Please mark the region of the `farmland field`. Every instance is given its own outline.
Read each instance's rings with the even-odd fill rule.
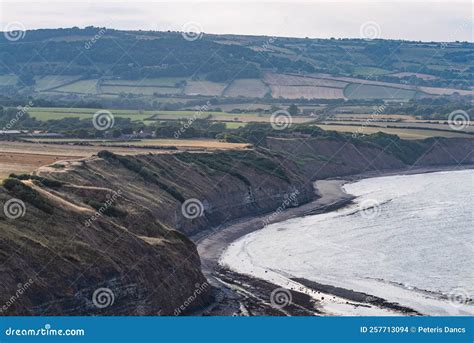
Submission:
[[[259,79],[238,79],[234,81],[228,86],[223,95],[225,96],[234,97],[242,96],[247,97],[263,97],[269,90],[267,86]]]
[[[439,78],[437,77],[432,75],[419,73],[409,72],[397,72],[399,73],[390,74],[390,76],[400,77],[400,78],[404,77],[408,77],[412,76],[425,80],[434,80]]]
[[[21,152],[0,152],[0,180],[6,177],[12,173],[20,174],[23,173],[29,173],[41,166],[51,164],[62,160],[78,158],[76,156],[53,154],[41,154]]]
[[[134,86],[138,87],[143,86],[163,87],[165,86],[170,87],[174,87],[178,83],[186,80],[185,78],[173,77],[165,77],[161,78],[147,78],[136,80],[116,79],[118,80],[105,80],[102,85],[107,85],[111,86],[115,85]]]
[[[62,160],[78,159],[92,156],[102,150],[106,149],[117,154],[130,155],[151,153],[156,154],[170,153],[177,150],[167,150],[153,149],[153,147],[162,147],[166,148],[175,147],[181,150],[245,149],[248,145],[246,144],[222,142],[215,140],[185,140],[159,139],[128,142],[107,142],[101,141],[73,139],[68,140],[41,139],[33,141],[25,142],[3,142],[0,146],[0,179],[7,177],[10,173],[29,173],[42,166],[56,163]],[[92,144],[87,146],[75,145],[70,145],[79,142],[86,142]]]
[[[260,109],[268,110],[272,108],[270,104],[258,103],[234,103],[232,104],[221,104],[214,106],[221,109],[225,112],[229,112],[233,110],[234,109],[240,109],[246,111],[251,111],[255,110]]]
[[[209,119],[212,121],[222,121],[227,122],[231,121],[248,123],[251,122],[270,122],[270,115],[266,115],[248,114],[236,114],[224,113],[208,113],[213,116]],[[160,114],[164,112],[154,116],[153,119],[158,120],[162,119],[165,120],[172,120],[193,118],[195,116],[195,112],[177,111],[176,113],[170,114]],[[311,117],[303,117],[293,116],[292,119],[293,123],[304,123],[309,122],[315,119]],[[203,113],[201,118],[205,118],[208,114]]]
[[[423,121],[413,122],[384,122],[371,120],[369,117],[366,121],[362,120],[358,121],[337,121],[331,122],[330,120],[323,122],[326,124],[335,124],[342,125],[340,124],[349,125],[361,125],[367,123],[371,126],[386,127],[397,127],[410,129],[414,129],[418,128],[423,129],[444,130],[456,132],[457,131],[452,130],[445,120],[441,123],[435,123]],[[474,133],[474,125],[470,125],[465,127],[459,131],[460,133],[465,132],[470,132]]]
[[[107,79],[100,82],[96,79],[80,80],[74,82],[79,76],[48,75],[36,78],[35,90],[53,95],[60,93],[103,95],[118,95],[124,93],[149,97],[155,95],[172,95],[185,94],[191,96],[214,96],[262,98],[270,91],[274,98],[282,97],[289,99],[307,98],[334,99],[342,98],[359,99],[393,98],[395,93],[397,99],[412,99],[418,91],[432,95],[451,95],[455,93],[462,95],[474,95],[474,91],[448,88],[427,87],[423,86],[417,87],[410,85],[369,80],[355,77],[337,76],[315,73],[306,75],[265,72],[262,79],[237,79],[230,83],[206,81],[195,81],[182,77],[145,78],[137,80],[117,79]],[[389,75],[399,77],[414,75],[425,80],[432,80],[437,78],[426,74],[403,72],[391,74],[388,70],[372,67],[361,67],[357,66],[354,70],[355,75],[367,76],[376,75]],[[12,75],[1,75],[0,84],[13,85],[17,83],[17,77]]]
[[[281,97],[291,99],[307,98],[308,99],[340,99],[344,98],[344,93],[343,89],[339,88],[335,88],[312,86],[287,86],[271,85],[272,95],[273,97],[277,98]]]
[[[28,109],[30,116],[38,120],[43,121],[58,119],[69,118],[92,119],[95,112],[100,109],[80,109],[72,108],[74,109],[62,108],[35,108]],[[125,118],[129,118],[133,121],[142,121],[151,117],[151,114],[140,114],[139,111],[116,110],[111,110],[111,113],[116,117]]]
[[[132,94],[142,95],[165,94],[177,94],[181,93],[181,88],[165,87],[138,86],[122,85],[115,86],[104,85],[100,86],[101,93],[108,94],[119,94],[123,93]]]
[[[8,74],[6,75],[0,75],[0,86],[11,86],[16,84],[18,80],[18,78],[16,75]]]
[[[68,93],[91,94],[96,94],[97,92],[97,84],[98,80],[96,79],[90,79],[86,80],[81,80],[55,89],[55,91],[63,92]]]
[[[128,110],[120,110],[110,109],[110,111],[115,117],[128,118],[134,121],[139,120],[155,119],[176,120],[183,118],[189,118],[194,117],[198,113],[201,118],[205,118],[210,115],[212,120],[221,121],[262,121],[263,115],[249,113],[235,114],[223,112],[199,112],[199,110],[191,111],[150,111]],[[101,109],[75,108],[47,108],[35,107],[28,110],[30,115],[38,120],[45,121],[53,119],[72,118],[74,117],[84,119],[92,118],[93,114]],[[300,120],[297,116],[296,119],[298,121],[304,119],[310,120],[310,118],[302,116]],[[263,120],[268,122],[268,119]]]
[[[241,122],[225,122],[226,128],[229,129],[239,129],[237,128],[243,127],[247,125],[247,123]]]
[[[379,132],[383,132],[389,134],[397,135],[403,139],[423,139],[433,137],[446,137],[451,138],[455,137],[460,138],[474,138],[474,135],[465,134],[454,131],[449,132],[432,130],[414,129],[391,128],[365,127],[362,125],[336,125],[316,125],[325,130],[344,132],[364,134],[371,134]]]
[[[229,143],[211,139],[155,139],[124,141],[113,141],[94,139],[61,139],[45,138],[43,139],[30,139],[25,143],[17,142],[13,143],[9,142],[5,147],[0,148],[0,151],[11,151],[20,147],[27,149],[23,151],[32,151],[39,154],[43,153],[50,154],[58,153],[64,150],[65,145],[69,155],[76,156],[82,156],[97,152],[107,147],[107,150],[122,154],[145,153],[151,152],[158,153],[162,150],[156,149],[150,150],[142,149],[138,150],[133,148],[150,147],[148,148],[159,147],[175,147],[180,150],[225,149],[241,149],[246,148],[249,144],[235,143]],[[76,143],[86,143],[91,144],[83,146],[79,145],[73,145]]]
[[[343,88],[349,83],[342,81],[334,80],[322,78],[307,76],[301,76],[297,75],[285,74],[265,73],[264,77],[264,81],[268,84],[272,85],[285,86],[315,86],[337,88]]]
[[[185,94],[190,95],[195,95],[216,96],[220,96],[225,88],[227,84],[208,81],[188,81],[185,90]]]
[[[370,76],[385,75],[390,73],[390,71],[388,70],[376,67],[362,67],[356,66],[354,69],[354,74],[359,75],[366,76]]]
[[[413,116],[402,114],[380,114],[374,115],[375,111],[374,113],[353,113],[355,114],[349,113],[340,113],[334,115],[334,117],[338,119],[355,120],[360,120],[371,119],[375,116],[377,119],[381,119],[404,120],[415,120],[415,117]]]
[[[463,90],[447,88],[424,87],[423,87],[418,88],[424,92],[429,94],[440,95],[450,95],[456,93],[460,95],[474,95],[474,91],[470,90]]]
[[[44,76],[37,78],[36,77],[35,90],[37,91],[41,91],[49,89],[58,87],[67,83],[69,83],[79,79],[79,76],[75,76],[55,75],[46,75],[48,76]]]
[[[349,99],[401,99],[405,100],[408,99],[412,99],[416,96],[416,91],[404,89],[381,86],[361,84],[349,84],[344,90],[344,95]]]

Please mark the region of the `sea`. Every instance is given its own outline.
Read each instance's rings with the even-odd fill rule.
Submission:
[[[408,175],[385,176],[364,179],[342,186],[346,192],[356,196],[353,204],[333,212],[296,218],[273,224],[244,236],[230,245],[221,257],[220,263],[235,271],[270,281],[285,287],[294,278],[303,278],[323,284],[369,294],[412,309],[424,315],[474,315],[474,203],[474,170],[460,170]],[[337,306],[327,303],[327,310],[333,314],[340,315],[375,314],[369,311],[357,311],[357,307]]]

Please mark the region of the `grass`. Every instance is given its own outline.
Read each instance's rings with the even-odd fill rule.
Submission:
[[[7,75],[0,75],[0,85],[3,86],[11,86],[16,85],[17,81],[18,81],[18,77],[15,75],[5,74]]]
[[[55,180],[42,177],[36,175],[28,174],[22,174],[18,175],[13,173],[8,177],[13,178],[20,180],[31,180],[47,187],[54,188],[59,188],[62,186],[62,182]]]
[[[245,127],[247,124],[248,123],[240,122],[226,122],[225,124],[227,129],[236,129],[241,127]]]
[[[128,110],[119,110],[109,109],[115,117],[128,118],[134,121],[146,121],[147,125],[152,122],[147,119],[153,119],[177,120],[185,118],[194,118],[197,114],[201,118],[205,118],[211,115],[211,121],[227,121],[229,128],[235,128],[244,126],[249,122],[269,122],[270,115],[259,115],[255,113],[243,113],[237,114],[222,112],[199,112],[199,110],[177,111],[150,111]],[[28,110],[30,115],[38,120],[43,121],[58,119],[70,118],[91,119],[95,112],[101,109],[77,108],[59,108],[35,107]],[[293,122],[297,123],[312,120],[310,117],[294,117]]]
[[[110,86],[104,85],[100,87],[102,93],[113,94],[120,94],[122,93],[143,95],[164,94],[177,94],[181,93],[181,88],[161,87],[145,87],[124,85],[118,86]]]
[[[104,86],[111,85],[136,86],[134,87],[147,86],[154,86],[158,87],[163,86],[174,87],[178,83],[186,80],[186,78],[172,77],[165,77],[161,78],[150,78],[139,80],[106,80],[103,84]]]
[[[18,179],[14,178],[7,178],[3,183],[3,187],[6,189],[14,196],[25,202],[26,202],[47,213],[52,215],[54,208],[47,199],[40,195],[37,191],[26,185]]]
[[[347,98],[352,100],[355,99],[401,99],[405,100],[414,98],[416,94],[415,90],[404,89],[373,85],[361,84],[349,84],[344,90],[344,94]]]
[[[46,89],[55,88],[65,84],[73,81],[79,79],[79,76],[51,75],[45,75],[47,76],[37,77],[35,79],[36,83],[35,84],[35,90],[37,91],[41,91]]]
[[[35,107],[28,110],[30,116],[37,119],[41,121],[45,121],[57,119],[72,118],[88,119],[92,119],[93,116],[99,109],[56,108],[41,108]],[[112,110],[112,114],[117,117],[124,118],[128,118],[134,121],[143,121],[150,118],[152,114],[145,114],[138,111],[116,110],[118,111]]]
[[[413,140],[414,139],[423,139],[433,137],[443,137],[450,138],[454,137],[461,138],[474,138],[474,136],[454,131],[450,132],[431,130],[400,128],[365,127],[362,125],[316,125],[324,130],[333,131],[354,133],[358,133],[363,135],[367,135],[379,132],[396,135],[403,139]]]
[[[440,121],[440,123],[435,123],[428,121],[421,121],[411,122],[407,121],[395,122],[386,122],[376,121],[380,119],[377,116],[375,120],[370,120],[370,116],[368,119],[361,118],[360,120],[342,121],[337,121],[333,122],[329,121],[325,121],[324,124],[340,124],[352,126],[356,125],[377,126],[377,127],[417,129],[427,129],[448,131],[452,131],[446,121]],[[474,125],[470,125],[465,127],[461,132],[474,132]]]
[[[98,153],[98,157],[102,158],[108,161],[118,161],[122,165],[129,170],[134,172],[140,175],[145,181],[153,183],[157,185],[174,198],[180,202],[184,202],[186,200],[176,187],[171,185],[166,184],[159,180],[159,176],[151,170],[142,162],[138,159],[133,157],[116,155],[108,151],[103,150]]]
[[[188,163],[194,163],[203,168],[213,169],[217,171],[231,175],[243,181],[246,185],[250,186],[251,182],[244,176],[240,174],[241,166],[246,166],[250,168],[258,170],[263,173],[277,177],[289,183],[290,181],[284,170],[273,160],[262,154],[258,154],[254,152],[250,153],[239,151],[229,151],[227,152],[219,152],[212,154],[200,154],[186,153],[177,154],[176,157],[181,160]]]
[[[98,80],[96,79],[89,79],[87,80],[81,80],[68,85],[57,88],[57,89],[54,90],[57,91],[69,93],[90,94],[96,94],[97,92],[97,88],[96,90]]]
[[[356,75],[367,76],[372,76],[383,75],[391,73],[391,71],[384,69],[376,67],[358,66],[357,65],[354,69],[354,73],[352,73]]]

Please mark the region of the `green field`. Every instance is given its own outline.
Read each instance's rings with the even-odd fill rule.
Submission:
[[[165,86],[170,87],[175,87],[178,82],[186,81],[186,78],[172,77],[164,77],[162,78],[149,78],[137,80],[127,80],[123,79],[113,80],[105,80],[103,83],[104,86],[112,85],[133,86],[137,87],[144,86],[148,86],[161,87]]]
[[[371,67],[357,66],[355,67],[354,68],[354,74],[357,75],[366,76],[370,76],[385,75],[391,73],[391,71],[389,70],[384,69],[376,67]]]
[[[344,95],[349,99],[396,99],[407,100],[412,99],[416,96],[416,91],[414,90],[405,89],[374,85],[354,84],[354,83],[348,85],[344,90]]]
[[[227,127],[234,128],[244,126],[248,123],[253,122],[270,122],[270,114],[265,115],[254,113],[238,113],[240,114],[221,112],[199,112],[199,110],[191,111],[154,111],[124,110],[117,110],[111,109],[109,110],[115,117],[128,118],[134,121],[144,121],[145,124],[150,124],[157,121],[164,120],[178,120],[196,118],[207,118],[211,121],[220,122],[226,122]],[[44,121],[57,119],[70,118],[91,119],[94,113],[102,109],[76,108],[47,108],[35,107],[28,110],[29,115],[37,120]],[[294,124],[309,122],[315,119],[308,116],[294,116],[292,119]]]
[[[182,90],[179,88],[166,87],[134,86],[125,85],[115,86],[102,85],[100,88],[101,92],[107,94],[119,94],[124,93],[128,94],[145,95],[164,94],[162,95],[169,94],[179,94]]]
[[[15,75],[8,74],[6,75],[0,75],[0,86],[10,86],[15,85],[18,81],[18,77]]]
[[[77,76],[57,75],[45,75],[47,76],[37,77],[35,79],[35,90],[37,91],[41,91],[49,89],[56,88],[79,79],[80,77],[76,75]]]
[[[97,92],[97,84],[98,80],[96,79],[89,79],[87,80],[81,80],[55,89],[55,91],[70,93],[89,94],[96,94]]]
[[[268,121],[268,116],[265,117],[250,113],[242,114],[234,114],[222,112],[204,112],[200,113],[197,111],[149,111],[127,110],[109,110],[115,117],[128,118],[134,121],[144,121],[148,124],[161,119],[168,120],[172,120],[189,119],[194,117],[198,114],[198,118],[205,118],[211,115],[210,121],[225,121],[228,128],[236,128],[245,126],[247,122],[258,121]],[[45,108],[35,107],[28,111],[31,117],[41,121],[45,121],[57,119],[70,118],[91,119],[94,114],[101,109],[75,108]]]
[[[364,125],[316,125],[324,130],[333,131],[343,132],[356,133],[363,135],[367,135],[372,134],[379,132],[396,135],[403,139],[424,139],[432,137],[461,138],[474,138],[474,136],[468,134],[455,131],[445,131],[429,130],[419,129],[397,128],[368,127],[362,126]]]
[[[72,118],[88,119],[92,119],[92,116],[100,109],[79,109],[75,108],[71,109],[65,108],[33,108],[28,111],[29,115],[34,118],[41,121],[45,121],[57,119]],[[140,113],[140,111],[126,110],[112,110],[111,112],[114,116],[124,118],[129,118],[135,121],[142,121],[150,118],[153,115],[150,113]]]
[[[237,129],[241,127],[243,127],[247,125],[247,123],[241,122],[226,122],[225,124],[227,129]]]

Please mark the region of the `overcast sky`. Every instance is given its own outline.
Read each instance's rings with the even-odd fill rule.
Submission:
[[[209,33],[227,33],[320,38],[341,37],[360,38],[366,30],[380,38],[432,41],[473,41],[473,4],[471,0],[440,1],[410,1],[406,0],[390,1],[357,0],[331,1],[308,0],[304,1],[230,1],[226,0],[212,1],[171,1],[149,0],[144,1],[96,0],[73,1],[69,0],[0,0],[0,31],[20,25],[28,29],[39,28],[102,26],[125,29],[162,30],[182,30],[190,26],[197,30]]]

